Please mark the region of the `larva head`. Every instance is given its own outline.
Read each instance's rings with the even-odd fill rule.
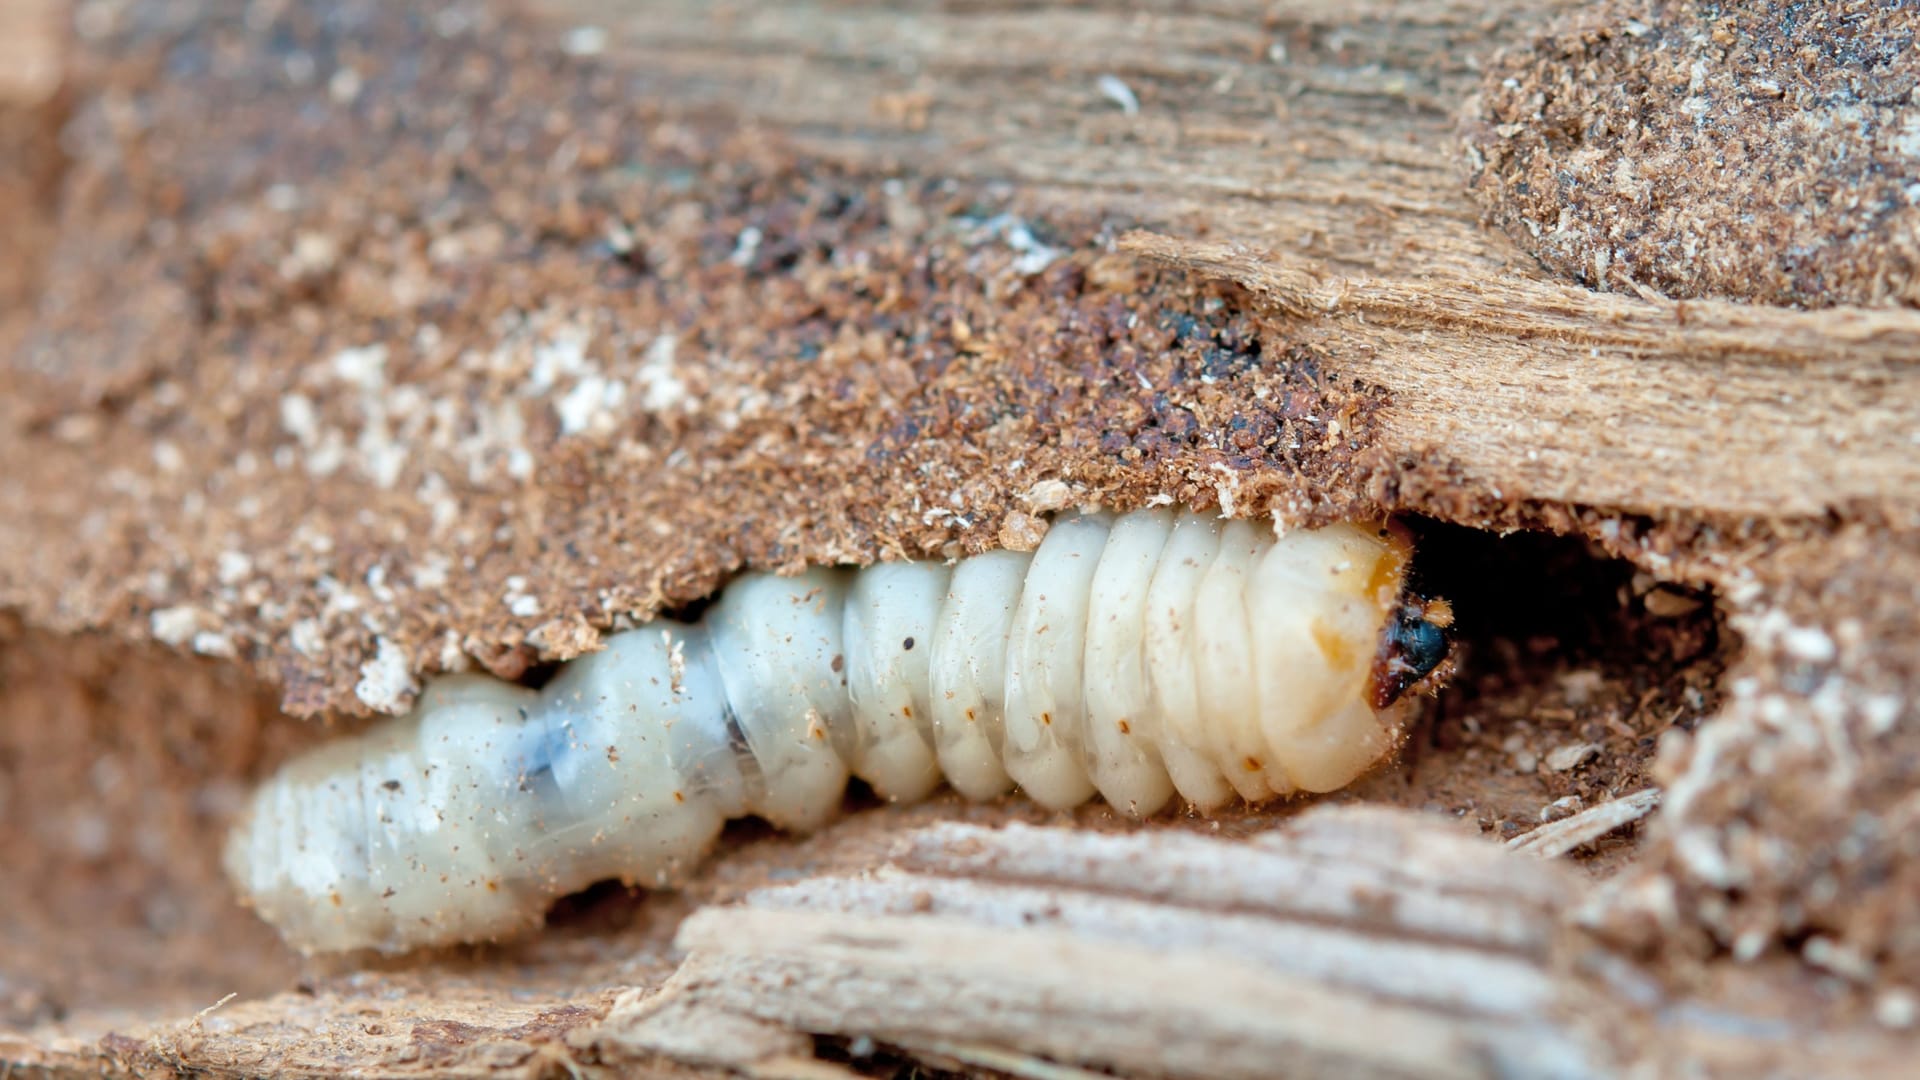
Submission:
[[[1397,605],[1386,625],[1370,683],[1370,692],[1375,709],[1385,709],[1401,698],[1407,691],[1442,672],[1450,659],[1451,643],[1448,631],[1453,622],[1452,606],[1443,600],[1427,600],[1408,594]]]
[[[1452,643],[1447,632],[1453,621],[1452,606],[1443,600],[1428,600],[1410,591],[1408,581],[1413,554],[1412,535],[1399,522],[1386,522],[1375,526],[1372,533],[1381,547],[1366,587],[1377,629],[1373,660],[1363,691],[1365,702],[1378,712],[1385,713],[1411,689],[1424,683],[1434,684],[1446,676]]]
[[[1398,565],[1392,566],[1392,582],[1382,582],[1379,598],[1386,607],[1386,623],[1380,632],[1380,644],[1367,685],[1367,695],[1376,709],[1384,709],[1424,682],[1438,682],[1448,671],[1448,660],[1454,647],[1448,632],[1453,625],[1453,605],[1445,600],[1427,600],[1406,589],[1405,572],[1413,554],[1413,543],[1401,525],[1386,525],[1381,531],[1398,556]]]
[[[1412,688],[1444,678],[1451,647],[1447,631],[1453,622],[1451,607],[1445,601],[1424,599],[1408,589],[1413,550],[1410,533],[1396,522],[1365,525],[1358,523],[1318,531],[1318,535],[1346,538],[1325,556],[1334,568],[1332,595],[1345,600],[1313,623],[1313,636],[1327,665],[1351,675],[1338,683],[1349,693],[1357,692],[1365,704],[1384,714]],[[1332,611],[1347,611],[1346,618],[1329,617]]]

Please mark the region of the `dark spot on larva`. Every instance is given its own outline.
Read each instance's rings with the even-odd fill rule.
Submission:
[[[915,647],[915,639],[912,637],[906,637],[903,642],[903,650],[910,651]]]
[[[1131,734],[1131,727],[1129,721],[1123,718],[1117,721],[1117,728],[1123,734]]]
[[[1258,758],[1251,756],[1246,756],[1243,761],[1243,768],[1249,772],[1258,772],[1263,768],[1263,764]]]
[[[338,907],[342,906],[343,902],[341,895],[337,891],[329,893],[329,898],[331,903],[334,907]]]
[[[975,710],[971,708],[965,709],[965,717],[970,722],[975,722],[976,718]]]
[[[673,796],[676,803],[683,803],[686,801],[684,793],[680,791],[674,791]]]
[[[500,888],[500,884],[498,880],[490,879],[484,884],[488,892],[497,893]]]
[[[610,744],[606,749],[606,756],[609,763],[618,763],[619,759],[619,754],[617,748]]]
[[[911,720],[913,716],[911,705],[902,706],[901,711],[902,717]]]
[[[1044,725],[1049,725],[1050,727],[1052,721],[1050,712],[1043,711],[1041,715],[1041,720]]]
[[[389,779],[380,784],[383,789],[390,792],[399,792],[402,786],[399,780],[395,779]]]
[[[388,886],[382,893],[382,899],[389,899],[396,895],[397,895],[397,890],[391,886]]]
[[[1385,709],[1418,683],[1446,663],[1451,649],[1447,628],[1454,622],[1451,606],[1442,601],[1427,602],[1409,597],[1390,618],[1374,665],[1370,682],[1372,702],[1376,709]]]
[[[837,674],[843,671],[844,665],[844,655],[836,654],[832,659],[830,665],[831,670]]]

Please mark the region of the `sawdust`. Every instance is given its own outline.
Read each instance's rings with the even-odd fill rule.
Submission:
[[[1464,118],[1470,184],[1492,220],[1550,269],[1600,290],[1650,291],[1675,298],[1719,297],[1793,306],[1920,305],[1920,193],[1910,183],[1920,151],[1920,54],[1914,50],[1915,4],[1869,0],[1786,0],[1733,4],[1663,0],[1618,0],[1570,19],[1489,65],[1480,94]]]
[[[3,374],[0,455],[33,465],[0,478],[0,600],[36,629],[6,629],[0,864],[27,867],[19,932],[5,938],[0,1025],[115,1068],[322,1069],[341,1060],[528,1069],[574,1060],[564,1032],[591,1017],[611,986],[654,984],[673,968],[666,946],[682,914],[768,880],[882,859],[887,838],[916,821],[1045,819],[1025,802],[884,807],[855,792],[845,822],[814,839],[736,825],[721,856],[683,893],[636,896],[608,888],[568,901],[539,939],[377,968],[297,969],[264,929],[235,913],[212,858],[232,793],[320,730],[272,715],[394,711],[430,671],[479,665],[507,677],[593,648],[604,631],[707,595],[737,569],[958,552],[1031,542],[1041,508],[1155,498],[1300,520],[1404,508],[1487,529],[1553,527],[1594,541],[1496,541],[1426,526],[1422,549],[1463,616],[1465,672],[1418,725],[1400,763],[1343,796],[1443,810],[1502,838],[1655,782],[1671,789],[1667,807],[1580,854],[1611,889],[1592,926],[1688,984],[1723,978],[1729,961],[1782,945],[1837,974],[1836,1025],[1913,986],[1920,949],[1901,917],[1918,903],[1912,846],[1914,522],[1836,512],[1836,522],[1623,516],[1615,509],[1511,498],[1437,460],[1373,453],[1387,394],[1338,373],[1357,358],[1235,284],[1136,260],[1117,239],[1143,220],[908,168],[847,170],[745,126],[628,97],[620,77],[480,8],[437,13],[295,4],[255,23],[202,21],[192,5],[131,8],[129,24],[93,27],[64,168],[57,243],[36,266],[32,338]],[[1282,807],[1144,825],[1254,833],[1286,815]],[[191,1033],[149,1021],[288,986],[283,996],[226,1006]],[[1068,818],[1084,828],[1139,828],[1096,804]],[[1594,317],[1607,334],[1692,332]],[[29,221],[5,195],[0,226]]]
[[[1158,495],[1250,515],[1278,506],[1299,520],[1366,509],[1355,462],[1376,397],[1325,378],[1314,357],[1267,354],[1236,290],[1144,268],[1111,250],[1117,224],[1092,218],[1030,220],[1005,192],[933,180],[860,176],[786,156],[754,133],[714,137],[622,100],[617,81],[507,35],[497,49],[476,49],[489,28],[365,5],[324,19],[296,6],[262,29],[200,24],[99,43],[113,63],[70,129],[76,172],[33,338],[13,365],[10,395],[29,415],[0,432],[0,452],[40,466],[1,485],[0,601],[63,630],[107,625],[243,665],[281,686],[290,712],[403,710],[424,672],[482,666],[506,677],[595,647],[599,629],[707,595],[735,569],[977,551],[994,545],[1034,484],[1061,483],[1072,501],[1130,508]],[[115,102],[161,61],[170,78],[140,98],[141,125],[115,125]],[[355,38],[387,39],[379,58],[358,54]],[[289,79],[294,54],[313,70]]]
[[[1920,856],[1913,777],[1920,746],[1912,690],[1920,679],[1914,643],[1920,640],[1920,546],[1913,532],[1860,523],[1781,543],[1731,621],[1749,649],[1727,686],[1730,701],[1711,725],[1662,749],[1655,776],[1669,789],[1662,811],[1670,840],[1620,884],[1600,924],[1618,939],[1679,957],[1681,943],[1747,960],[1760,956],[1780,940],[1794,942],[1807,959],[1853,989],[1907,992],[1920,983],[1920,944],[1910,916],[1920,902]]]

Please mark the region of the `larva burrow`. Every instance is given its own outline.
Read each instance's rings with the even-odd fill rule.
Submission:
[[[916,561],[739,578],[692,624],[664,619],[608,637],[605,650],[572,660],[540,691],[470,674],[433,680],[411,713],[294,759],[258,790],[227,844],[226,867],[244,899],[293,945],[308,953],[369,948],[388,951],[505,937],[538,922],[552,899],[607,878],[669,886],[707,851],[728,819],[751,814],[793,831],[818,828],[839,809],[850,774],[891,800],[921,799],[944,778],[968,798],[989,799],[1016,787],[1047,807],[1071,807],[1098,793],[1127,814],[1152,815],[1177,794],[1199,808],[1343,786],[1385,757],[1398,738],[1394,699],[1445,659],[1444,612],[1403,598],[1409,544],[1387,527],[1346,524],[1276,536],[1252,522],[1149,509],[1123,515],[1083,514],[1057,519],[1036,552],[995,551],[949,564]]]

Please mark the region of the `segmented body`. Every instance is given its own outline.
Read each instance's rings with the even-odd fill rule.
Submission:
[[[571,661],[540,691],[476,675],[436,679],[410,714],[300,757],[263,785],[228,843],[227,868],[249,904],[304,951],[408,948],[502,937],[538,921],[552,898],[607,878],[671,885],[710,847],[727,819],[752,814],[788,830],[816,829],[837,812],[850,774],[891,800],[921,799],[944,778],[967,797],[987,800],[1016,786],[1045,806],[1067,808],[1098,794],[1129,814],[1152,814],[1177,794],[1200,808],[1343,786],[1389,753],[1397,733],[1369,686],[1383,634],[1399,605],[1407,546],[1379,526],[1342,525],[1275,536],[1265,525],[1162,511],[1061,518],[1034,553],[991,552],[954,563],[906,562],[737,579],[694,624],[664,619],[609,637],[605,650]]]

